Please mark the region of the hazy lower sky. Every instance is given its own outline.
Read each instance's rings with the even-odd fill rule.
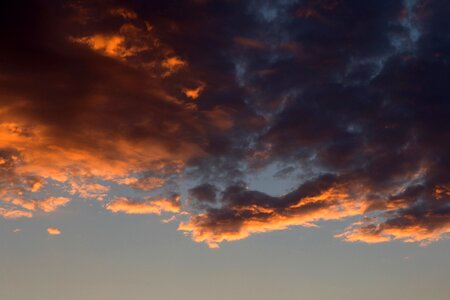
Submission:
[[[5,300],[118,299],[356,299],[450,300],[450,142],[450,2],[442,0],[286,0],[80,1],[4,1],[0,7],[0,297]]]
[[[174,224],[161,224],[156,216],[136,216],[112,215],[103,212],[101,208],[88,208],[84,204],[69,205],[63,212],[51,216],[24,221],[1,221],[0,299],[21,299],[74,299],[203,299],[356,299],[422,299],[445,300],[450,296],[448,280],[450,274],[449,241],[438,242],[425,247],[399,242],[372,245],[344,243],[331,237],[343,228],[334,222],[324,224],[318,229],[297,228],[253,236],[242,241],[224,244],[218,249],[212,250],[181,235]],[[44,229],[49,225],[56,226],[63,232],[60,236],[49,236]],[[15,228],[22,228],[21,233],[12,233]]]

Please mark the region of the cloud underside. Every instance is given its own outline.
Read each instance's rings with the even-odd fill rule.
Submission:
[[[169,216],[162,222],[179,221],[178,229],[197,241],[217,248],[222,242],[244,239],[254,234],[287,229],[294,226],[313,227],[325,221],[345,220],[342,230],[336,237],[348,242],[380,243],[395,240],[425,244],[445,238],[450,232],[450,89],[447,82],[450,77],[450,39],[445,30],[450,27],[450,4],[438,0],[377,1],[293,0],[280,2],[224,1],[180,1],[174,7],[164,1],[86,2],[72,1],[51,5],[45,1],[15,2],[0,10],[2,41],[0,68],[0,216],[6,219],[27,218],[68,209],[75,199],[90,199],[111,213]],[[250,182],[262,174],[273,176],[274,182],[289,182],[291,186],[284,194],[275,196],[270,185],[262,192],[252,188]]]

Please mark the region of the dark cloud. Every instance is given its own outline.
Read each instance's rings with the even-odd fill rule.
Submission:
[[[196,208],[200,209],[204,209],[213,206],[217,204],[217,196],[218,188],[213,185],[206,183],[204,183],[193,188],[189,190],[189,195],[191,199],[190,201],[190,205]]]

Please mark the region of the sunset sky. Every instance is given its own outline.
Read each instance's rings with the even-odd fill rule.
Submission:
[[[0,300],[232,299],[450,300],[450,0],[141,0],[116,1],[108,0],[13,0],[0,3]]]

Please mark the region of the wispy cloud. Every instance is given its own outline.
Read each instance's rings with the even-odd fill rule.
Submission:
[[[171,199],[160,199],[142,200],[138,200],[130,199],[126,197],[120,197],[113,200],[105,206],[107,210],[116,213],[122,212],[128,214],[161,214],[161,212],[167,212],[176,213],[180,212],[180,208],[181,208],[178,196],[175,196]]]
[[[53,227],[48,227],[47,230],[48,234],[51,235],[58,236],[56,235],[61,235],[61,231],[57,228]]]

